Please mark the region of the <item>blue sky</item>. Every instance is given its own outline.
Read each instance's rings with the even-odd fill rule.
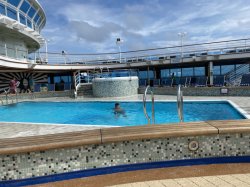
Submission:
[[[47,23],[41,34],[49,41],[48,46],[48,51],[53,52],[58,52],[65,50],[69,53],[81,53],[117,52],[118,50],[115,42],[118,37],[122,38],[124,41],[121,47],[122,51],[179,45],[180,44],[179,31],[188,33],[184,39],[184,43],[195,43],[242,38],[246,38],[250,36],[250,5],[249,0],[157,0],[38,0],[44,9],[47,17]],[[43,47],[40,51],[44,51]]]

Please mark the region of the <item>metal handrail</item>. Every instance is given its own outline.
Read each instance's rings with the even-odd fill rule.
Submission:
[[[155,123],[155,117],[154,102],[154,94],[152,89],[149,84],[146,88],[146,89],[143,96],[143,107],[144,113],[148,121],[148,125],[149,125],[151,124],[151,120],[147,112],[146,107],[146,98],[148,90],[149,88],[151,93],[152,107],[152,124],[156,124]]]
[[[178,114],[180,122],[183,122],[184,121],[183,114],[183,92],[181,90],[181,85],[178,86],[177,95],[177,106]]]
[[[81,80],[80,75],[81,77],[80,72],[81,71],[77,71],[75,74],[75,79],[74,77],[75,81],[75,84],[74,97],[77,98],[77,93],[80,86]]]

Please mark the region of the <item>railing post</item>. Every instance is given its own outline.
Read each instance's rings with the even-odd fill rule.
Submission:
[[[181,90],[181,85],[178,86],[177,95],[177,106],[178,114],[180,122],[183,122],[184,121],[183,114],[183,92]]]
[[[7,44],[5,42],[5,54],[6,58],[8,55],[7,48]]]

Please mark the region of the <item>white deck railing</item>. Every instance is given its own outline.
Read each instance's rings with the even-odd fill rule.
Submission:
[[[159,60],[184,58],[196,56],[218,55],[223,54],[233,54],[250,52],[250,38],[246,39],[243,39],[224,41],[213,42],[196,44],[191,44],[180,46],[175,46],[149,49],[132,51],[121,52],[121,63],[129,63],[138,62]],[[33,60],[38,63],[61,64],[69,65],[67,64],[97,64],[120,63],[120,52],[108,53],[82,54],[73,54],[67,53],[63,51],[59,53],[43,52],[31,53],[30,55],[28,51],[23,51],[17,48],[13,49],[4,44],[0,44],[0,55],[4,56],[8,56],[16,59],[20,59],[20,55],[22,55],[21,58],[25,58],[29,61]],[[21,54],[26,54],[25,56]]]

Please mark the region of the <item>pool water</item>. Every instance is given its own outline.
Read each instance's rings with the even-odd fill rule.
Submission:
[[[135,126],[148,124],[143,111],[143,106],[142,102],[124,102],[120,103],[121,107],[125,110],[126,116],[114,114],[113,110],[115,102],[21,102],[21,103],[0,107],[0,121],[5,122],[21,122],[44,123],[72,124],[93,125],[122,126]],[[195,121],[218,120],[245,119],[240,113],[227,102],[184,102],[184,121],[187,122]],[[177,106],[176,102],[155,102],[155,122],[159,124],[179,122],[177,111]],[[149,113],[151,117],[151,103],[147,103],[147,109]]]

